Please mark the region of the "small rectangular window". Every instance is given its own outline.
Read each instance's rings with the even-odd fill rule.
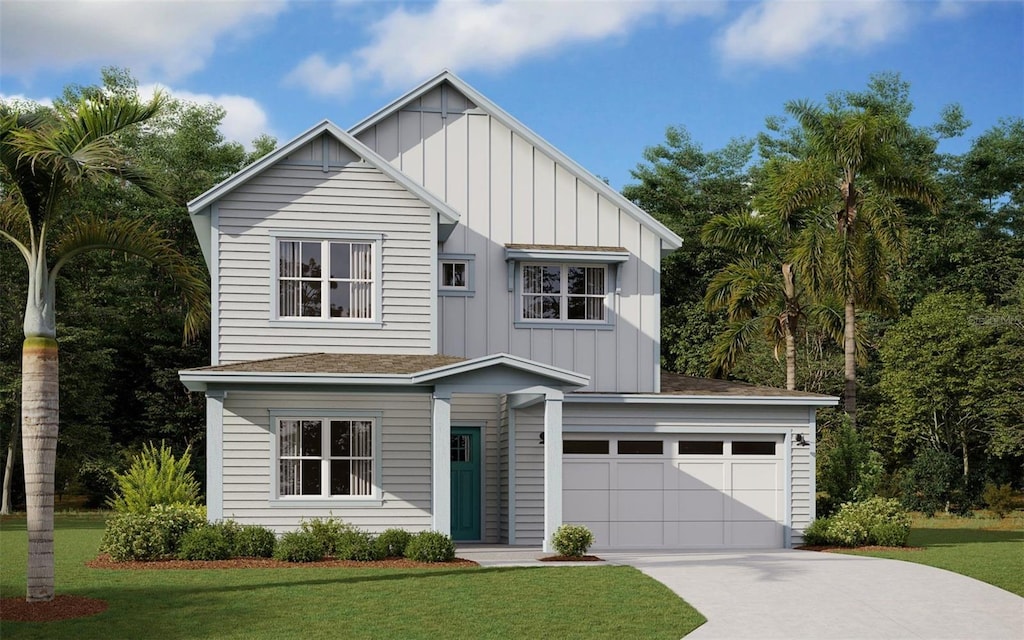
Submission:
[[[609,440],[563,440],[563,454],[570,454],[608,455],[609,451]]]
[[[441,262],[441,287],[445,289],[452,289],[463,290],[468,288],[468,264],[464,261],[450,261],[446,260]]]
[[[620,440],[617,444],[617,450],[619,455],[629,454],[652,455],[661,455],[663,452],[663,441],[637,440]]]
[[[732,441],[732,455],[776,455],[776,443],[772,441]]]
[[[682,455],[723,455],[723,441],[701,440],[680,440],[678,443],[678,452]]]

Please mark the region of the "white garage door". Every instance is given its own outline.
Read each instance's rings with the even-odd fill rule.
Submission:
[[[785,496],[782,436],[672,436],[594,435],[572,434],[563,441],[563,522],[587,525],[595,534],[595,548],[782,548]]]

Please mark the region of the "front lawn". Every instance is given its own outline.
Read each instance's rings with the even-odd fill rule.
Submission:
[[[705,621],[703,617],[664,586],[630,567],[455,568],[442,566],[435,569],[320,569],[308,568],[208,570],[102,570],[85,568],[84,563],[96,556],[104,518],[92,515],[67,515],[57,517],[56,560],[57,592],[103,599],[111,605],[105,613],[89,618],[52,623],[1,623],[0,637],[11,638],[257,638],[318,637],[361,638],[518,638],[569,637],[606,638],[681,638]],[[24,596],[27,536],[24,517],[0,521],[0,597]]]
[[[999,587],[1024,597],[1024,518],[1018,516],[1001,520],[984,517],[964,518],[945,516],[933,518],[916,517],[909,538],[910,547],[923,547],[922,550],[897,550],[875,551],[858,550],[844,551],[848,553],[916,562],[966,575]]]

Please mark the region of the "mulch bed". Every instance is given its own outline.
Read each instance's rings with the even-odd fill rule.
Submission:
[[[53,600],[46,602],[29,603],[23,598],[6,598],[0,599],[0,620],[7,622],[46,622],[86,617],[100,614],[107,610],[108,606],[106,601],[87,597],[70,595],[56,595]]]
[[[838,552],[855,550],[874,551],[907,551],[911,552],[924,550],[924,547],[904,547],[882,546],[873,545],[871,546],[849,547],[827,546],[817,546],[806,545],[795,547],[799,550],[803,550],[821,552]]]
[[[542,557],[538,560],[545,562],[603,562],[604,560],[599,557],[591,555],[577,556],[567,556],[558,555],[554,556]]]
[[[148,570],[173,569],[177,570],[212,569],[242,569],[299,568],[365,568],[388,569],[433,569],[453,567],[466,568],[479,565],[475,561],[458,558],[448,563],[422,563],[403,558],[392,558],[376,561],[354,561],[327,559],[322,561],[305,563],[293,563],[265,558],[237,558],[219,561],[192,561],[172,560],[134,561],[116,562],[104,553],[94,560],[86,563],[88,567],[97,569]]]

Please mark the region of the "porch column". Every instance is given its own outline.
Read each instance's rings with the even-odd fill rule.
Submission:
[[[559,391],[551,391],[545,394],[544,429],[544,531],[543,552],[553,551],[551,542],[554,532],[562,523],[562,411],[563,393]]]
[[[208,520],[212,522],[223,519],[223,405],[226,392],[222,391],[206,391],[206,421],[207,431],[206,436],[207,512]]]
[[[436,389],[433,395],[432,426],[432,529],[450,535],[451,529],[451,478],[450,474],[451,462],[451,391]]]

